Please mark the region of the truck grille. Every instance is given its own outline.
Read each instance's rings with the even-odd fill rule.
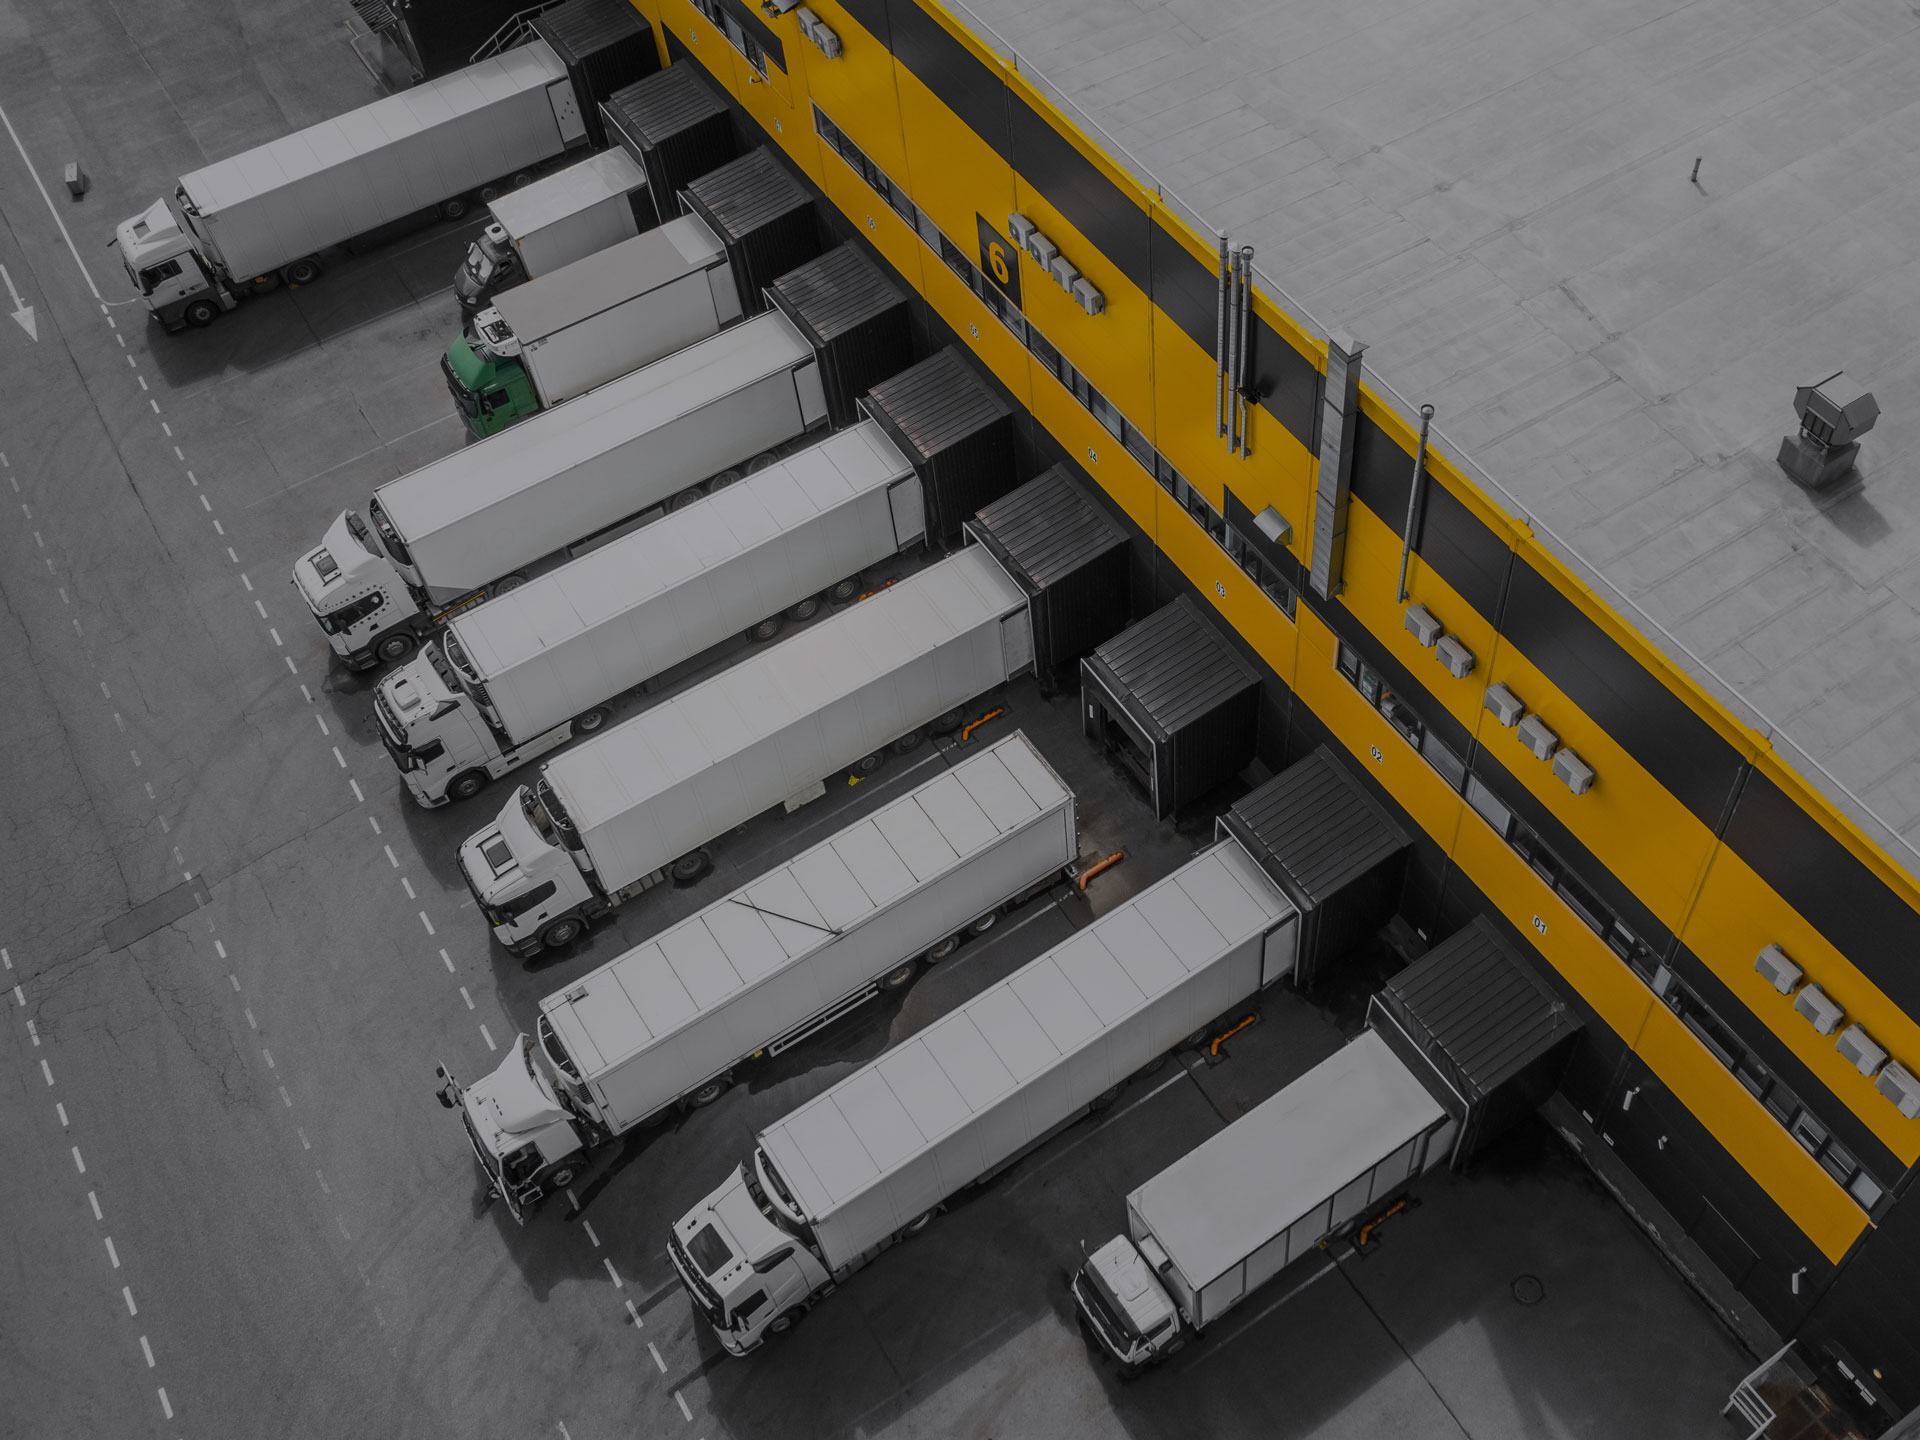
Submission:
[[[676,1233],[669,1232],[668,1241],[669,1256],[694,1301],[716,1329],[726,1329],[723,1309],[718,1294],[703,1280]]]

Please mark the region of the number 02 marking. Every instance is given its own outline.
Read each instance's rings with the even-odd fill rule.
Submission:
[[[1384,755],[1381,749],[1376,745],[1369,745],[1370,753],[1373,760],[1377,763],[1382,763],[1384,760]]]

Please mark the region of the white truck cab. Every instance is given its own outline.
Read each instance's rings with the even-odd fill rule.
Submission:
[[[419,611],[407,578],[392,560],[372,527],[356,511],[344,511],[329,528],[321,545],[297,558],[293,568],[293,580],[332,648],[353,669],[359,670],[406,657],[418,644],[411,618]]]
[[[787,1331],[811,1301],[834,1288],[833,1278],[809,1244],[806,1221],[761,1147],[756,1147],[750,1160],[675,1224],[669,1238],[669,1260],[728,1352],[739,1357],[759,1347],[769,1335]]]
[[[146,300],[153,314],[172,330],[189,323],[206,324],[219,310],[235,308],[237,301],[224,284],[217,283],[197,249],[194,236],[182,225],[179,214],[164,198],[116,226],[116,244],[132,285]],[[190,322],[185,315],[189,304],[199,306]]]
[[[1090,1254],[1085,1265],[1073,1277],[1071,1288],[1081,1316],[1103,1347],[1126,1369],[1138,1370],[1181,1348],[1186,1339],[1177,1305],[1151,1269],[1152,1258],[1166,1259],[1151,1238],[1138,1248],[1125,1236],[1117,1236]]]
[[[522,957],[570,944],[586,927],[580,912],[598,898],[580,866],[592,864],[581,848],[578,863],[573,852],[579,843],[544,778],[531,787],[520,786],[493,822],[464,841],[458,854],[461,872],[499,942]]]
[[[524,1033],[517,1038],[505,1061],[494,1071],[464,1090],[443,1066],[437,1073],[445,1083],[439,1094],[443,1104],[460,1111],[472,1147],[492,1194],[503,1199],[517,1222],[543,1197],[570,1185],[584,1163],[586,1145],[563,1079],[552,1074],[551,1061]]]

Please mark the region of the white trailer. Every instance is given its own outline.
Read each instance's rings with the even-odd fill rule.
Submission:
[[[205,325],[249,292],[312,281],[320,272],[318,254],[416,216],[464,214],[471,199],[483,198],[590,138],[586,115],[613,90],[651,69],[656,58],[650,31],[636,16],[607,30],[597,53],[562,56],[545,37],[182,176],[170,196],[118,225],[115,237],[130,279],[168,330]],[[618,0],[571,0],[609,10]]]
[[[737,479],[730,466],[773,463],[779,449],[827,422],[826,402],[814,350],[782,314],[772,313],[753,319],[378,488],[369,506],[370,525],[351,510],[337,519],[321,545],[295,561],[293,579],[334,650],[354,669],[406,657],[423,636],[465,606],[516,587],[569,558],[569,548],[698,499],[708,478]]]
[[[742,318],[745,313],[725,246],[699,216],[685,216],[507,290],[452,341],[440,364],[449,390],[471,433],[482,437],[711,336]]]
[[[1092,1108],[1110,1102],[1124,1082],[1213,1019],[1290,971],[1297,930],[1295,909],[1236,841],[1227,839],[763,1131],[747,1162],[672,1227],[668,1254],[682,1282],[729,1352],[744,1355],[778,1332],[888,1246],[923,1229],[957,1190],[983,1182]]]
[[[1026,738],[1015,732],[541,1002],[536,1040],[523,1039],[499,1069],[463,1091],[447,1077],[489,1187],[519,1219],[538,1198],[570,1183],[592,1148],[675,1111],[711,1104],[751,1060],[780,1053],[878,993],[908,984],[922,960],[945,959],[968,934],[984,933],[1005,911],[1069,874],[1077,847],[1074,796]],[[502,1093],[524,1089],[530,1077],[547,1102],[530,1108],[501,1102]],[[502,1117],[527,1113],[537,1117],[516,1127]],[[558,1123],[544,1118],[550,1108],[564,1112]]]
[[[851,600],[865,568],[920,543],[925,526],[920,482],[910,463],[870,421],[849,429],[450,620],[441,638],[378,684],[374,703],[382,740],[415,800],[428,807],[470,797],[517,766],[607,723],[614,700],[748,628],[753,639],[771,639],[785,618],[810,619],[828,595]]]
[[[976,547],[948,558],[640,713],[547,762],[536,785],[519,787],[493,822],[467,839],[459,849],[462,874],[498,941],[522,956],[572,943],[593,919],[665,879],[696,880],[711,864],[702,847],[730,829],[785,801],[790,808],[823,793],[822,778],[849,766],[871,774],[891,746],[902,751],[923,741],[928,725],[958,724],[960,707],[1030,666],[1032,650],[1024,594],[985,551]]]
[[[578,161],[489,203],[492,220],[470,246],[453,282],[456,298],[466,314],[484,309],[498,292],[551,272],[636,235],[657,223],[643,170],[623,148],[615,147]]]

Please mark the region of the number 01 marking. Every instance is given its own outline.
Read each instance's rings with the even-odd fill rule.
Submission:
[[[1535,914],[1532,918],[1532,925],[1540,935],[1545,935],[1547,932],[1547,923],[1540,917]]]

